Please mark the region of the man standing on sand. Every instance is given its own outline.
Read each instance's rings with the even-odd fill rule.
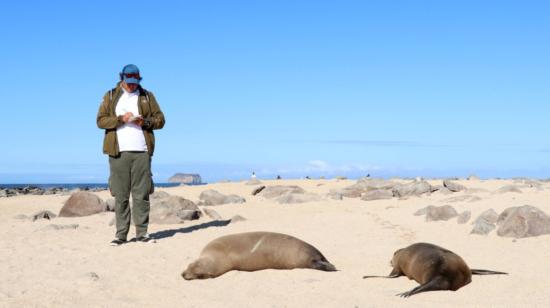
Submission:
[[[153,190],[151,167],[151,158],[154,152],[155,140],[153,130],[163,128],[166,120],[153,94],[140,86],[141,76],[137,66],[130,64],[123,68],[117,86],[105,94],[97,115],[97,126],[105,131],[103,152],[108,155],[110,168],[109,187],[115,198],[116,232],[115,239],[111,242],[111,246],[117,246],[126,242],[130,226],[130,217],[131,213],[129,203],[130,192],[133,199],[133,218],[136,230],[136,241],[145,242],[151,240],[147,234],[150,207],[149,196]]]

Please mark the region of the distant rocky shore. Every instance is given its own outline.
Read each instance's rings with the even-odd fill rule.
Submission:
[[[52,195],[56,194],[63,195],[68,195],[74,192],[79,191],[90,191],[94,192],[103,191],[107,189],[103,187],[91,187],[87,186],[71,189],[60,187],[42,188],[34,186],[28,186],[24,187],[9,188],[0,187],[0,198],[5,197],[9,197],[21,195]]]

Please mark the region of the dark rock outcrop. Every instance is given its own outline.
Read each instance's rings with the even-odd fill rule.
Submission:
[[[198,174],[177,173],[170,178],[169,177],[168,182],[173,183],[179,183],[183,184],[192,185],[202,184],[202,180],[200,175]]]

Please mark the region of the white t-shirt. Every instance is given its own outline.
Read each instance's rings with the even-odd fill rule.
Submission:
[[[122,125],[117,128],[117,137],[120,152],[127,151],[147,151],[147,147],[142,129],[142,128],[134,123],[130,122]],[[123,87],[123,92],[117,104],[115,111],[117,117],[123,115],[127,112],[132,112],[134,116],[140,115],[139,114],[138,106],[139,90],[132,93],[127,92]]]

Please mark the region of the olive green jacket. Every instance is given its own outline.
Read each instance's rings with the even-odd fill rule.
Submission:
[[[117,103],[123,92],[120,81],[115,88],[109,91],[103,96],[103,100],[99,108],[96,121],[98,127],[105,130],[103,149],[104,153],[115,157],[119,155],[119,149],[116,131],[118,127],[124,124],[119,117],[117,117],[115,111]],[[147,91],[140,86],[137,91],[139,91],[138,106],[139,114],[143,116],[144,120],[144,124],[142,128],[147,146],[148,152],[152,157],[155,145],[155,138],[153,130],[163,128],[165,121],[164,115],[161,110],[152,92]]]

